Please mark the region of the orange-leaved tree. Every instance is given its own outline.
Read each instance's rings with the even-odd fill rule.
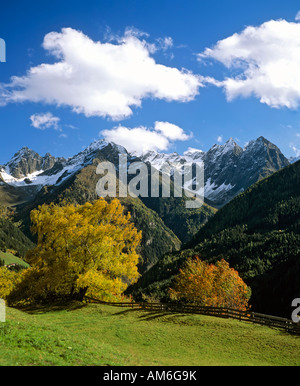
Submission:
[[[32,231],[37,234],[37,246],[26,254],[26,261],[32,266],[24,272],[22,280],[11,296],[12,302],[21,297],[31,300],[65,297],[81,300],[86,294],[101,299],[118,299],[130,283],[136,281],[139,275],[137,268],[139,256],[136,251],[141,239],[141,234],[130,220],[130,214],[124,215],[124,209],[117,198],[109,203],[101,198],[92,203],[87,203],[83,205],[43,205],[31,212]]]
[[[170,288],[170,295],[171,299],[185,302],[197,305],[206,306],[222,307],[235,308],[241,310],[245,310],[249,308],[248,303],[250,295],[250,289],[241,278],[236,270],[230,267],[228,263],[223,259],[215,264],[209,264],[196,257],[187,260],[184,266],[176,277],[172,288]]]

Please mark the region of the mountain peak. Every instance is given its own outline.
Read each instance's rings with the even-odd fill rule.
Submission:
[[[37,154],[36,152],[26,146],[23,147],[15,153],[9,162],[10,162],[14,159],[21,156],[28,154],[32,154],[31,153]]]
[[[268,146],[269,145],[273,145],[274,147],[274,144],[265,138],[266,137],[261,136],[257,138],[255,142],[258,143],[260,143]]]
[[[10,161],[5,164],[3,169],[7,175],[7,178],[12,179],[21,179],[27,177],[32,174],[41,173],[46,170],[52,168],[54,164],[58,161],[64,161],[64,158],[56,158],[52,156],[49,152],[43,157],[33,150],[25,146],[18,151],[14,154]]]
[[[232,154],[237,154],[242,152],[242,148],[234,141],[232,137],[230,137],[223,145],[215,144],[211,147],[207,153],[210,157],[212,154],[214,158],[218,158],[223,156],[225,154],[229,154],[234,153]]]
[[[98,139],[94,141],[83,151],[88,153],[94,151],[101,150],[106,147],[109,146],[110,146],[114,149],[115,149],[121,153],[127,153],[127,150],[122,146],[110,141],[107,141],[103,139]]]
[[[222,144],[223,149],[230,150],[234,149],[237,145],[238,146],[237,144],[231,136],[226,142],[223,146]]]
[[[236,144],[236,143],[232,137],[230,137],[226,142],[225,144],[229,143],[232,144]]]
[[[247,151],[262,151],[260,150],[268,151],[272,149],[280,154],[281,154],[281,152],[279,148],[274,144],[262,136],[261,136],[254,140],[250,141],[245,145],[244,150]]]
[[[4,166],[7,173],[16,178],[21,178],[38,170],[41,163],[43,159],[39,154],[32,150],[27,147],[22,147],[19,151],[15,153],[8,163]]]
[[[40,157],[39,154],[34,151],[26,146],[24,146],[18,151],[17,151],[6,165],[9,165],[13,163],[18,162],[23,158],[27,158],[31,156],[36,156]]]
[[[189,158],[193,160],[202,159],[205,154],[205,152],[203,150],[189,147],[183,154],[185,158],[186,157]]]

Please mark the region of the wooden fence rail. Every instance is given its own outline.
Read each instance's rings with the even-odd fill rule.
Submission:
[[[185,304],[159,303],[152,303],[118,302],[106,302],[85,296],[85,301],[89,303],[91,302],[96,303],[120,307],[128,307],[137,309],[141,309],[153,311],[164,311],[176,313],[187,313],[207,315],[217,317],[237,319],[241,321],[245,321],[282,329],[286,330],[288,332],[300,335],[300,323],[295,323],[291,320],[285,318],[274,316],[248,311],[243,311],[231,308],[213,307],[209,307]]]

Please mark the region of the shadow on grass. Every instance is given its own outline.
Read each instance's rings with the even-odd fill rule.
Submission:
[[[25,312],[29,314],[41,314],[50,312],[61,311],[73,311],[87,306],[87,304],[77,301],[59,301],[57,302],[41,304],[34,304],[18,306],[14,307],[21,311]]]
[[[155,311],[147,310],[140,308],[131,308],[126,310],[118,312],[114,314],[116,316],[125,315],[137,312],[142,312],[142,315],[139,316],[139,319],[148,321],[161,318],[168,317],[168,320],[177,318],[182,316],[186,316],[186,314],[182,313],[175,313],[175,314],[171,312],[160,310],[162,311]]]
[[[157,319],[168,316],[172,316],[174,317],[175,315],[168,312],[158,311],[151,311],[144,315],[143,315],[139,317],[143,320],[148,320],[146,321]]]

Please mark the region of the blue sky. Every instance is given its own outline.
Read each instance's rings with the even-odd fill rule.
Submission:
[[[138,149],[154,148],[160,151],[183,153],[189,146],[207,151],[214,143],[222,144],[231,136],[242,146],[249,141],[262,135],[278,146],[287,157],[300,155],[300,80],[298,76],[300,65],[300,22],[296,16],[300,8],[298,1],[246,1],[146,0],[25,1],[12,0],[1,6],[0,19],[0,37],[6,41],[6,63],[0,63],[0,93],[1,145],[0,164],[6,163],[21,146],[28,146],[42,155],[48,152],[56,156],[68,157],[77,153],[96,139],[104,137]]]

